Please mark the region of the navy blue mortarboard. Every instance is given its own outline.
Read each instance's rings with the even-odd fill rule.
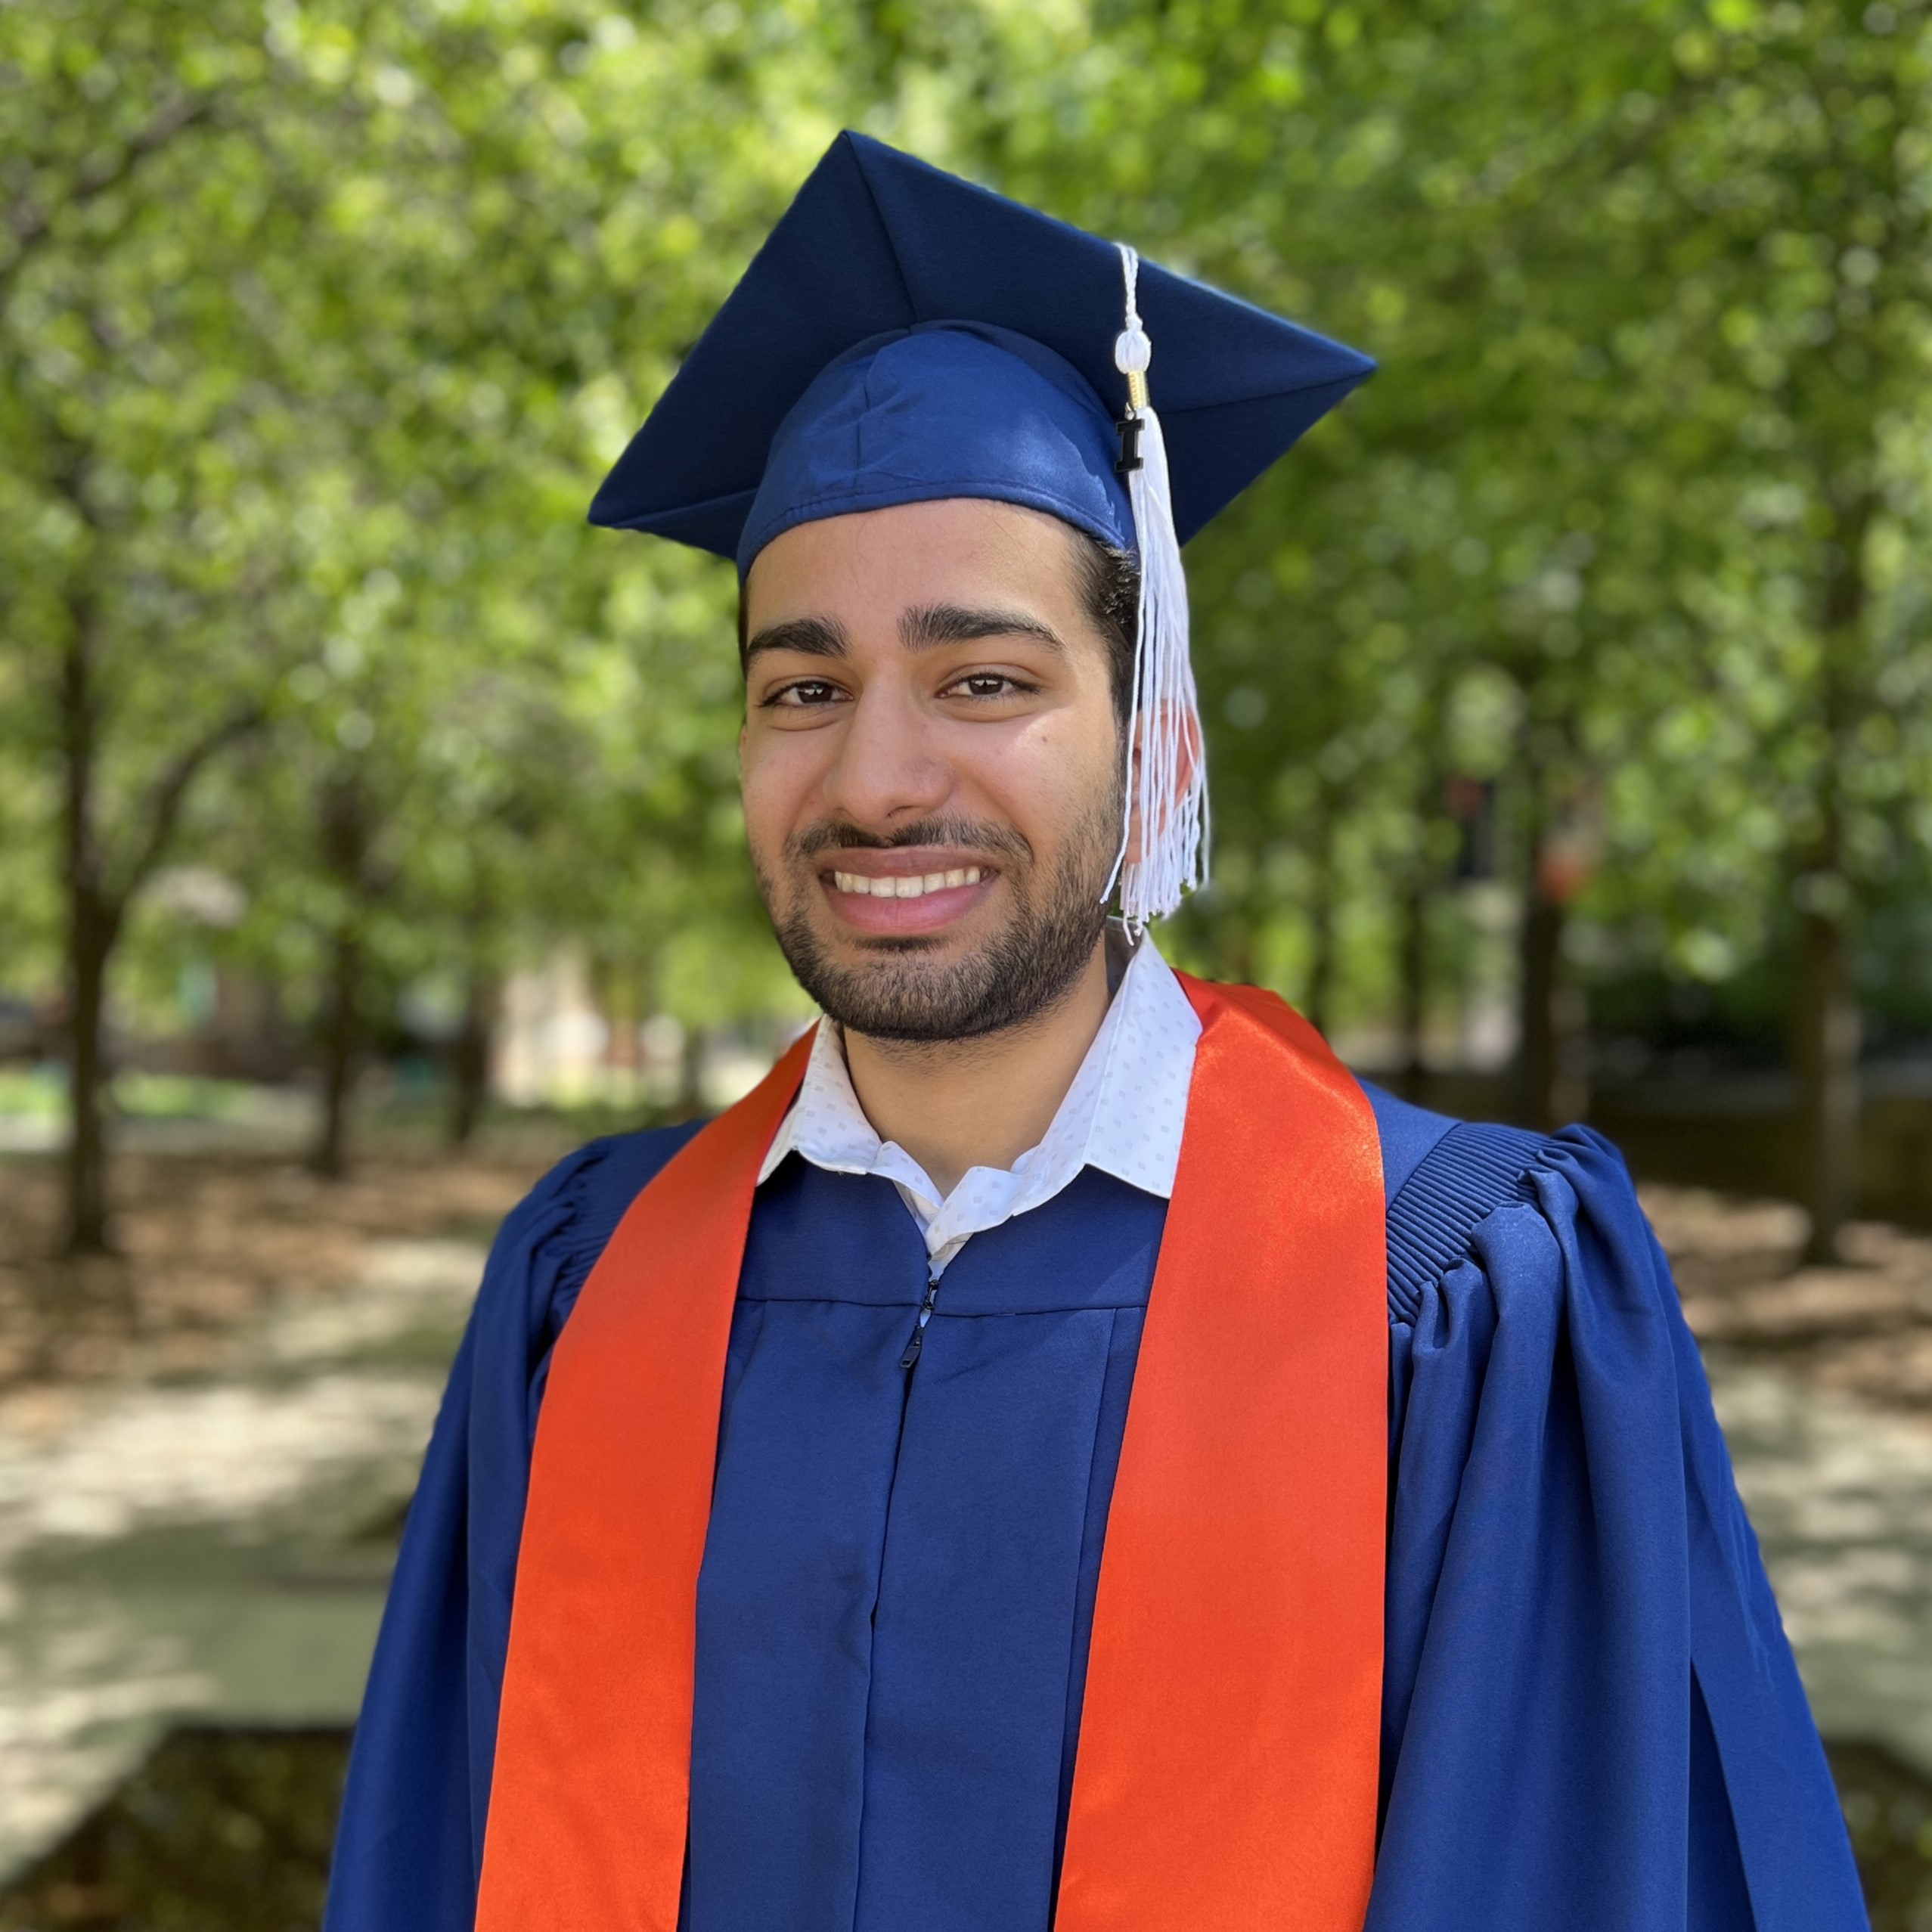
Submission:
[[[1146,855],[1126,865],[1121,904],[1131,921],[1169,910],[1199,878],[1205,805],[1179,547],[1371,372],[1372,362],[1349,349],[850,132],[833,141],[602,485],[589,513],[593,523],[653,533],[737,560],[741,575],[774,536],[806,521],[927,499],[982,497],[1046,510],[1140,558],[1143,589],[1134,699],[1143,751],[1137,768]],[[1148,405],[1152,343],[1161,345],[1158,415]]]
[[[1114,246],[864,137],[840,135],[813,172],[596,495],[591,522],[651,532],[749,563],[745,540],[768,521],[764,538],[854,497],[879,495],[879,504],[963,494],[1016,501],[1000,481],[1044,488],[1050,476],[1072,521],[1130,547],[1127,498],[1113,472],[1121,450],[1112,426],[1127,398],[1114,355],[1121,310],[1121,261]],[[1372,371],[1373,363],[1355,351],[1149,263],[1140,268],[1140,309],[1161,359],[1154,383],[1167,439],[1177,536],[1184,542]],[[1056,405],[1070,374],[1091,392]],[[983,344],[1013,351],[1009,367],[973,352]],[[999,441],[1009,423],[1016,445],[1003,464]],[[1030,355],[1014,336],[1050,353]],[[867,409],[867,383],[882,393]]]

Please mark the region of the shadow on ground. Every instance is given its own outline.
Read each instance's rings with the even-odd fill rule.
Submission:
[[[327,1867],[347,1751],[347,1732],[336,1729],[265,1732],[195,1728],[175,1731],[121,1787],[0,1901],[0,1927],[14,1932],[309,1932],[319,1924]]]
[[[196,1728],[176,1731],[144,1765],[0,1901],[0,1932],[311,1932],[318,1925],[349,1734],[333,1729],[276,1732]],[[1863,1878],[1874,1932],[1932,1932],[1932,1785],[1875,1747],[1854,1744],[1831,1747],[1829,1754]]]
[[[1828,1746],[1828,1751],[1858,1862],[1874,1932],[1932,1932],[1932,1785],[1878,1748],[1855,1744]]]

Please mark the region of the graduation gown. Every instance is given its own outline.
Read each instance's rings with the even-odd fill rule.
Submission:
[[[1379,1843],[1369,1931],[1834,1932],[1865,1922],[1833,1791],[1668,1273],[1614,1149],[1583,1128],[1548,1137],[1447,1121],[1374,1092],[1388,1197],[1391,1478]],[[1085,1655],[1106,1514],[1166,1204],[1090,1170],[1050,1203],[972,1239],[946,1272],[913,1382],[900,1365],[926,1280],[924,1245],[888,1183],[814,1170],[794,1157],[758,1192],[732,1326],[711,1524],[700,1579],[685,1918],[693,1932],[1047,1931],[1077,1742]],[[406,1530],[351,1763],[326,1922],[330,1932],[469,1932],[474,1909],[524,1496],[550,1349],[623,1210],[693,1130],[683,1127],[596,1142],[560,1164],[505,1223],[454,1370]]]

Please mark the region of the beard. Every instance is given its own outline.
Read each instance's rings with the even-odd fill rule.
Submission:
[[[1013,829],[959,820],[929,819],[884,839],[844,825],[822,824],[788,840],[783,855],[788,893],[754,856],[755,869],[780,947],[802,988],[842,1027],[875,1040],[929,1044],[966,1040],[1030,1024],[1066,997],[1090,961],[1107,921],[1105,895],[1118,842],[1118,800],[1099,803],[1072,825],[1057,857],[1043,870],[1028,841]],[[864,963],[849,966],[833,959],[812,922],[818,860],[830,851],[933,845],[984,851],[996,860],[1013,908],[1004,926],[963,958],[941,960],[939,938],[867,938]]]

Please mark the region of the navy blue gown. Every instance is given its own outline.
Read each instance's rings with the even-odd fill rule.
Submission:
[[[1849,1932],[1866,1922],[1834,1796],[1668,1273],[1614,1149],[1582,1128],[1549,1137],[1449,1121],[1374,1092],[1388,1194],[1391,1470],[1380,1842],[1369,1932]],[[926,1277],[923,1241],[888,1182],[822,1173],[792,1156],[758,1192],[732,1327],[712,1513],[700,1580],[684,1924],[706,1932],[1048,1932],[1078,1729],[1086,1649],[1106,1514],[1166,1204],[1090,1169],[1050,1203],[972,1239],[948,1268],[912,1366],[905,1366]],[[328,1932],[468,1932],[472,1924],[523,1500],[550,1348],[628,1203],[692,1129],[596,1142],[560,1164],[504,1223],[451,1378],[407,1527],[352,1760],[326,1921]]]

